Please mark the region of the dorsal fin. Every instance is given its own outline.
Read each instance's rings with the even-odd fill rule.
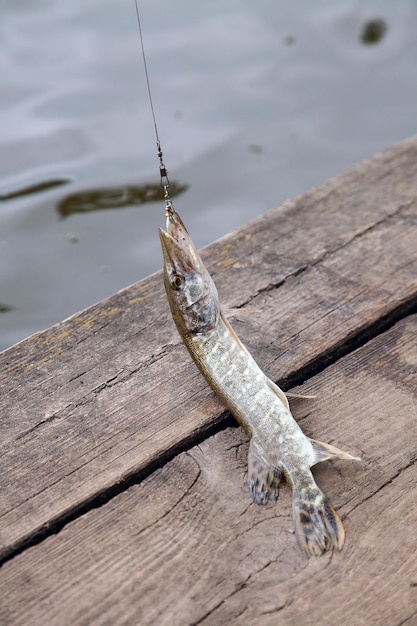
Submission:
[[[313,447],[313,461],[311,464],[311,466],[320,462],[328,460],[332,458],[337,458],[345,460],[355,460],[360,461],[361,459],[341,450],[336,447],[331,445],[314,439],[310,439]]]
[[[290,392],[285,392],[285,394],[287,397],[288,398],[306,400],[310,400],[317,399],[317,396],[315,395],[309,395],[301,394]]]
[[[287,409],[289,410],[289,403],[287,398],[285,394],[273,381],[268,378],[267,379],[267,383],[270,388],[278,397]]]

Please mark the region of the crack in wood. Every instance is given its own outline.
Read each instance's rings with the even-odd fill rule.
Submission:
[[[3,565],[29,548],[37,545],[52,535],[56,535],[70,523],[92,510],[102,507],[114,498],[133,486],[141,483],[145,479],[181,453],[188,451],[194,446],[228,426],[228,420],[223,418],[223,412],[219,419],[185,438],[179,443],[172,446],[143,466],[125,475],[118,482],[95,493],[93,497],[85,499],[76,506],[64,511],[59,515],[49,520],[47,524],[43,524],[17,542],[11,544],[0,552],[0,570]]]
[[[344,517],[352,514],[355,510],[359,508],[369,500],[379,493],[388,486],[394,483],[401,475],[415,464],[417,460],[417,453],[414,458],[406,465],[398,469],[393,476],[392,476],[375,490],[373,491],[366,497],[361,500],[351,508],[349,510]]]
[[[279,288],[291,279],[300,276],[338,253],[342,250],[346,249],[358,240],[375,231],[388,222],[399,216],[415,204],[415,199],[398,207],[398,208],[352,236],[351,238],[342,243],[327,250],[316,258],[301,266],[289,273],[285,275],[280,274],[277,280],[273,281],[262,287],[255,293],[251,295],[243,302],[237,305],[236,308],[242,308],[249,304],[260,295],[274,290]],[[403,221],[409,219],[408,216],[404,216]]]
[[[415,622],[414,618],[416,618],[417,616],[417,611],[415,611],[406,618],[403,620],[402,620],[393,626],[405,626],[408,624],[410,624],[410,626],[414,626],[412,625],[416,623]]]
[[[124,383],[142,370],[157,362],[169,354],[174,346],[173,344],[167,344],[162,346],[162,350],[156,354],[152,354],[149,358],[141,362],[137,366],[125,367],[123,368],[116,374],[109,379],[93,389],[92,390],[93,394],[98,394],[105,389],[111,388],[118,384]]]
[[[190,454],[189,457],[195,464],[198,468],[197,474],[191,484],[186,488],[184,492],[174,504],[166,511],[162,515],[156,519],[151,523],[144,527],[138,532],[136,536],[139,536],[157,524],[166,517],[173,512],[190,493],[200,478],[202,472],[196,460]]]
[[[250,580],[268,568],[272,563],[278,562],[285,550],[282,550],[275,559],[270,559],[258,569],[250,572],[246,578],[238,583],[233,591],[223,598],[221,602],[207,612],[198,620],[189,625],[192,626],[201,624],[209,617],[215,614],[216,611],[235,595],[247,587]],[[277,607],[272,611],[261,612],[260,614],[265,614],[279,612],[279,610],[284,609],[292,603],[292,599],[285,602],[282,607]],[[246,611],[248,607],[245,604],[240,611],[233,614],[233,618],[235,619],[243,615]]]
[[[69,403],[61,408],[56,412],[46,417],[30,428],[16,435],[16,440],[21,440],[32,434],[39,429],[50,424],[56,420],[62,419],[67,409],[80,407],[85,405],[92,401],[94,395],[97,395],[104,390],[111,388],[116,385],[127,381],[144,368],[146,368],[163,358],[173,349],[173,344],[166,344],[159,353],[153,355],[136,366],[132,366],[131,368],[125,367],[103,383],[87,392],[87,393],[76,400]],[[85,375],[88,372],[84,371],[69,380],[71,382]]]
[[[58,419],[61,419],[62,416],[59,415],[59,413],[55,413],[49,416],[48,416],[41,420],[36,424],[32,427],[16,435],[16,442],[30,435],[34,432]]]

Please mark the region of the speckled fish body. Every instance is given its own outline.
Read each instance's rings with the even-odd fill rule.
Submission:
[[[172,315],[183,341],[204,377],[248,434],[250,441],[248,460],[248,485],[253,500],[259,504],[265,504],[269,498],[277,499],[279,481],[283,473],[293,492],[293,517],[297,541],[305,556],[321,554],[331,547],[341,550],[345,537],[342,521],[315,482],[310,468],[316,463],[331,458],[356,459],[350,455],[330,445],[306,437],[293,418],[284,392],[264,374],[238,337],[221,309],[215,285],[178,214],[173,212],[167,217],[167,231],[159,230],[164,260],[164,282]]]

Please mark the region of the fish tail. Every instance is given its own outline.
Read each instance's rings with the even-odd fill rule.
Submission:
[[[334,548],[340,551],[344,545],[345,535],[342,521],[327,498],[311,477],[313,482],[310,486],[297,489],[293,491],[293,520],[297,542],[305,557],[318,556],[330,549]]]

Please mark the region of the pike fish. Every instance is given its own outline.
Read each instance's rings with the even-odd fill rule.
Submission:
[[[171,206],[167,214],[167,230],[159,229],[164,265],[164,283],[172,315],[180,335],[191,356],[207,381],[246,432],[250,439],[248,459],[248,487],[253,500],[258,504],[266,504],[269,499],[277,499],[280,479],[283,475],[292,489],[292,511],[297,543],[305,556],[319,555],[332,548],[342,550],[345,534],[341,519],[315,481],[310,468],[315,464],[328,459],[360,460],[331,445],[308,438],[293,418],[286,395],[277,385],[264,374],[236,334],[221,307],[215,285],[177,212]]]

